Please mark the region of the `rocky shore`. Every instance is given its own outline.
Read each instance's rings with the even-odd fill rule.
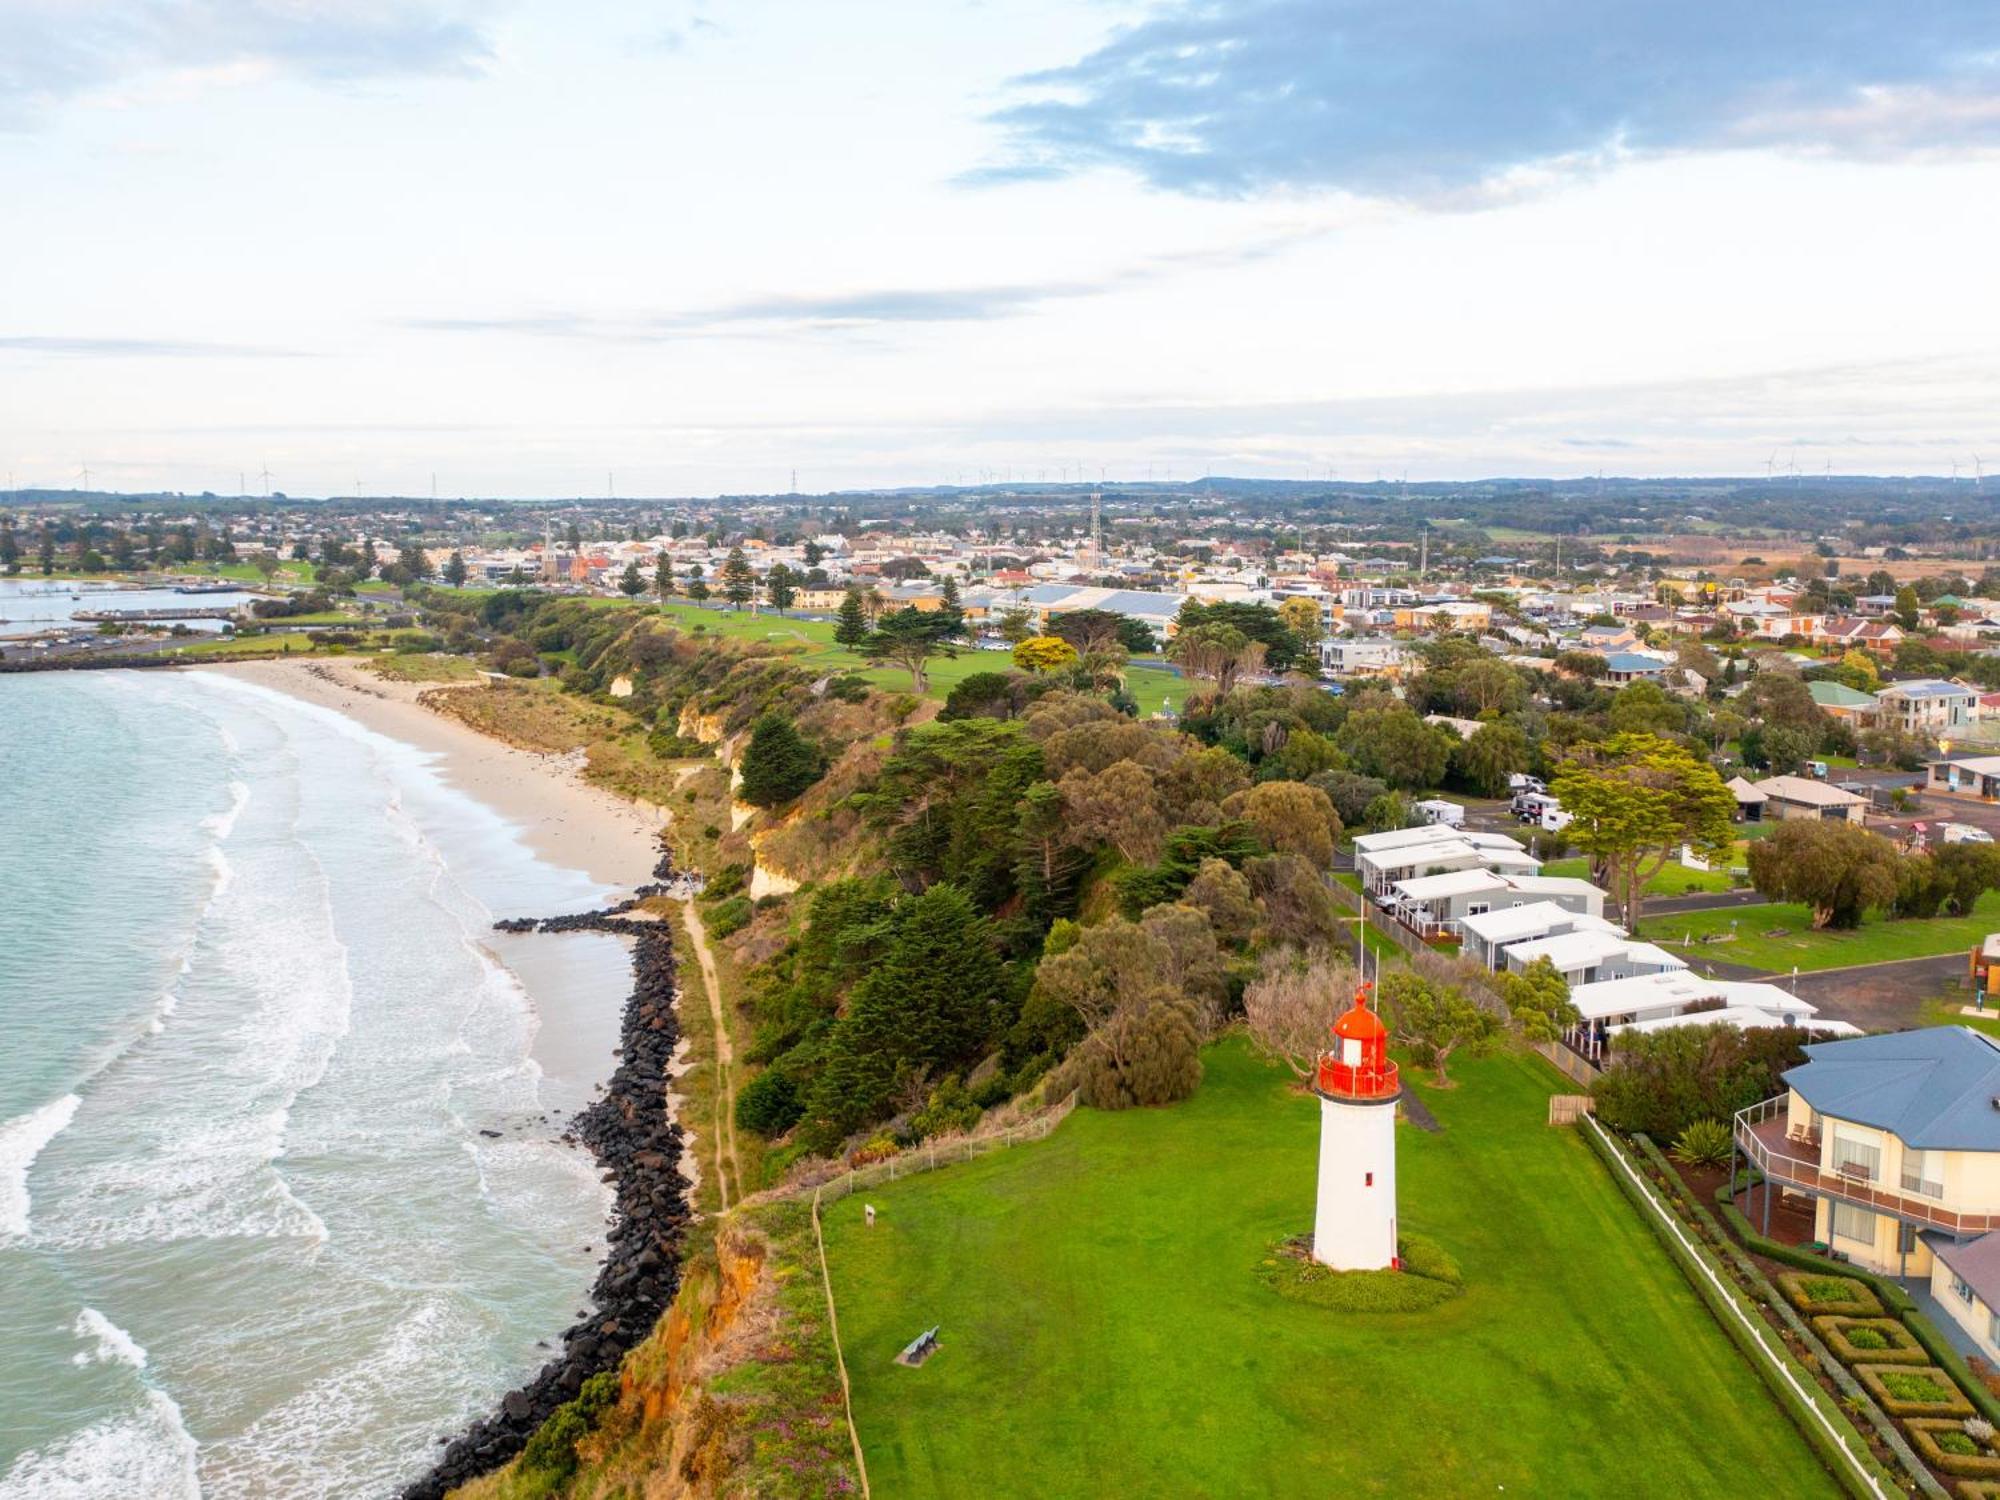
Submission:
[[[614,1184],[616,1204],[607,1257],[591,1292],[595,1310],[562,1334],[562,1351],[529,1382],[503,1398],[499,1411],[451,1442],[432,1471],[402,1492],[402,1500],[441,1500],[451,1489],[498,1467],[517,1454],[540,1425],[594,1374],[617,1368],[625,1353],[649,1333],[678,1290],[682,1236],[691,1216],[680,1166],[683,1132],[670,1118],[667,1086],[679,1035],[675,1007],[675,962],[670,928],[625,916],[649,895],[673,893],[680,884],[665,854],[654,871],[656,884],[641,887],[631,899],[603,911],[495,924],[508,931],[605,931],[632,938],[634,986],[623,1018],[619,1064],[603,1096],[573,1119],[569,1135],[590,1149]]]

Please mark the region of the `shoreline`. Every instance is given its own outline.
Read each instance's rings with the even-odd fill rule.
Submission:
[[[368,728],[438,757],[436,768],[445,783],[490,808],[522,831],[526,844],[544,860],[585,872],[615,899],[652,880],[663,813],[584,782],[566,758],[524,750],[488,736],[458,720],[425,708],[417,698],[437,685],[394,682],[374,676],[355,660],[288,661],[266,659],[208,664],[188,669],[226,673],[342,713]]]
[[[649,1334],[679,1289],[682,1237],[695,1216],[696,1165],[679,1120],[683,1102],[672,1087],[686,1067],[678,1017],[679,991],[671,928],[664,922],[627,919],[626,912],[673,875],[664,812],[583,783],[574,762],[506,744],[417,701],[426,686],[377,679],[358,663],[261,661],[213,664],[216,669],[342,714],[373,731],[434,755],[441,780],[513,824],[537,858],[580,871],[603,886],[602,906],[592,911],[497,922],[508,943],[545,943],[544,934],[590,932],[628,940],[631,979],[620,1016],[614,1064],[594,1100],[562,1121],[561,1139],[587,1150],[614,1190],[615,1204],[583,1316],[559,1335],[557,1355],[496,1402],[492,1415],[469,1422],[402,1491],[407,1500],[434,1500],[511,1459],[540,1425],[593,1375],[618,1369],[626,1352]],[[537,1037],[556,1044],[546,1017]]]

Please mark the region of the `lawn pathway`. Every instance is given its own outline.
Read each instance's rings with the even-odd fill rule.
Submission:
[[[714,1127],[719,1209],[726,1213],[731,1202],[731,1175],[733,1170],[737,1198],[742,1196],[743,1171],[737,1145],[734,1118],[736,1097],[732,1037],[726,1020],[718,974],[705,929],[692,900],[682,901],[683,919],[700,968],[713,1027],[717,1076],[716,1113]]]

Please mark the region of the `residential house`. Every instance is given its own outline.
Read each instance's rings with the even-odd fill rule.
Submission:
[[[1393,639],[1373,637],[1343,637],[1324,640],[1319,644],[1323,670],[1336,677],[1378,676],[1391,679],[1399,677],[1406,670],[1410,657],[1407,647]]]
[[[1508,968],[1508,951],[1516,944],[1535,942],[1568,933],[1591,931],[1622,937],[1623,930],[1602,917],[1602,892],[1593,904],[1565,898],[1563,893],[1550,893],[1516,905],[1498,906],[1476,913],[1468,907],[1459,921],[1463,957],[1493,972]]]
[[[1505,946],[1505,964],[1510,971],[1519,973],[1545,957],[1573,989],[1579,986],[1613,979],[1686,970],[1686,962],[1654,944],[1630,939],[1621,929],[1604,922],[1609,931],[1583,928]]]
[[[1816,678],[1806,684],[1814,702],[1830,717],[1858,725],[1873,723],[1878,703],[1874,694],[1858,690],[1836,681]]]
[[[1671,664],[1670,660],[1648,653],[1621,651],[1605,655],[1606,682],[1616,685],[1637,681],[1660,681]]]
[[[2000,1044],[1966,1027],[1946,1026],[1808,1044],[1805,1063],[1784,1073],[1785,1093],[1736,1115],[1736,1144],[1768,1181],[1813,1203],[1816,1239],[1855,1263],[1883,1275],[1926,1278],[1939,1306],[1994,1360],[2000,1363],[2000,1333],[1993,1316],[2000,1302],[2000,1109]]]
[[[1461,829],[1442,824],[1426,825],[1357,837],[1354,841],[1355,870],[1365,889],[1375,893],[1386,892],[1397,881],[1425,874],[1485,868],[1513,874],[1537,875],[1542,862],[1527,854],[1516,840],[1508,836]]]
[[[1875,693],[1878,722],[1912,735],[1934,738],[1958,731],[1971,721],[1978,691],[1954,682],[1932,679],[1919,679],[1891,684]]]
[[[1761,982],[1712,979],[1684,969],[1664,969],[1583,983],[1572,987],[1570,998],[1580,1017],[1564,1038],[1571,1048],[1594,1061],[1602,1059],[1610,1037],[1629,1032],[1651,1032],[1680,1026],[1726,1024],[1746,1029],[1806,1025],[1825,1035],[1860,1034],[1848,1023],[1814,1021],[1818,1008],[1776,985]]]
[[[1777,820],[1812,819],[1862,823],[1869,803],[1867,798],[1817,780],[1793,775],[1782,775],[1767,778],[1754,784],[1755,789],[1765,795],[1764,817]]]
[[[1393,909],[1401,920],[1427,938],[1468,934],[1468,921],[1500,912],[1544,907],[1600,919],[1605,892],[1581,878],[1510,874],[1480,867],[1400,880],[1391,884],[1398,903]],[[1543,935],[1554,927],[1520,931],[1520,936]],[[1467,936],[1467,956],[1474,956],[1471,937]]]
[[[1725,783],[1737,805],[1735,822],[1757,822],[1762,820],[1768,796],[1759,786],[1738,775]]]
[[[1815,638],[1819,644],[1847,649],[1860,649],[1878,653],[1891,652],[1896,644],[1904,639],[1904,633],[1897,623],[1883,619],[1854,617],[1830,618],[1822,621]]]

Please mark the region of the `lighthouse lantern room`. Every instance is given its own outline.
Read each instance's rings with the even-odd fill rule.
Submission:
[[[1322,1103],[1317,1203],[1312,1246],[1313,1259],[1340,1270],[1379,1269],[1398,1265],[1397,1250],[1394,1121],[1401,1092],[1397,1065],[1387,1057],[1388,1029],[1369,1003],[1370,984],[1361,984],[1351,1007],[1332,1024],[1333,1048],[1319,1055],[1314,1090]]]

